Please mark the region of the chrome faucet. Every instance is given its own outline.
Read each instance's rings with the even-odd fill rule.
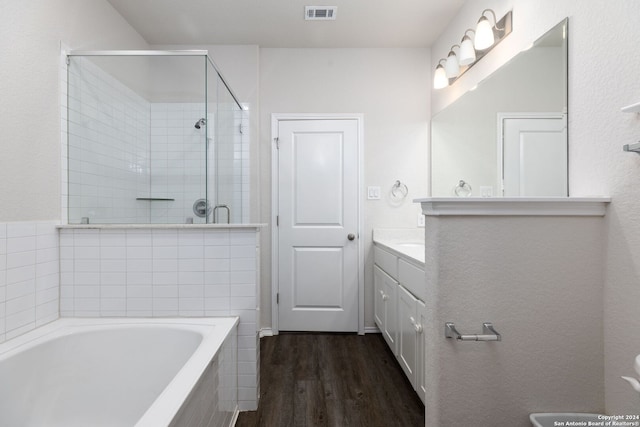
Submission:
[[[223,208],[227,210],[227,224],[231,223],[230,222],[230,210],[229,206],[225,204],[220,204],[222,205],[216,205],[213,210],[213,221],[214,223],[218,223],[217,212],[218,208]]]

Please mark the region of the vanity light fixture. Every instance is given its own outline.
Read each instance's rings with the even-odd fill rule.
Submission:
[[[433,84],[435,89],[441,89],[449,85],[449,80],[446,75],[445,70],[442,64],[442,61],[446,61],[445,59],[441,59],[435,71],[434,76],[434,80]]]
[[[490,47],[494,44],[495,40],[494,34],[493,27],[485,15],[485,13],[490,12],[492,15],[495,23],[497,24],[497,21],[495,13],[492,9],[485,9],[482,13],[480,18],[477,24],[475,35],[474,45],[477,50],[482,50],[486,49]]]
[[[507,36],[512,32],[512,11],[507,12],[500,20],[496,20],[496,16],[494,11],[490,9],[485,9],[482,13],[475,30],[471,29],[467,29],[464,34],[460,44],[452,46],[446,59],[442,59],[439,61],[434,74],[434,89],[440,89],[450,85],[455,81]],[[494,25],[491,24],[485,14],[490,13],[493,17]],[[460,49],[458,55],[453,51],[456,46]],[[473,40],[469,35],[469,31],[474,34]],[[444,67],[441,61],[445,61]]]
[[[457,57],[454,51],[454,48],[460,48],[460,46],[456,44],[456,45],[452,46],[445,63],[445,73],[447,78],[453,78],[457,77],[460,71],[460,65]]]
[[[473,29],[467,29],[462,39],[460,46],[460,56],[458,61],[460,65],[469,65],[476,61],[476,55],[474,46],[473,42],[470,37],[467,33],[470,32],[476,33]]]

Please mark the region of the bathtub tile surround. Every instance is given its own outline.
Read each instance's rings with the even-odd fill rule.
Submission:
[[[238,331],[238,383],[239,406],[241,410],[252,410],[257,407],[258,371],[258,295],[259,227],[254,225],[224,227],[208,225],[134,225],[128,226],[109,225],[93,226],[60,226],[60,316],[65,317],[186,317],[240,316]]]
[[[58,236],[55,222],[14,222],[10,223],[0,223],[0,343],[57,319],[59,298]]]
[[[197,427],[220,426],[231,426],[235,423],[237,403],[237,332],[234,328],[224,342],[222,348],[214,359],[207,366],[205,371],[176,416],[169,427],[193,426]]]

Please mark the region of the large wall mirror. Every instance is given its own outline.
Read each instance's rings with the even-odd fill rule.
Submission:
[[[478,197],[568,197],[567,90],[567,55],[568,51],[567,30],[568,20],[566,19],[534,42],[532,47],[520,53],[490,76],[432,118],[431,151],[432,197],[473,196]]]

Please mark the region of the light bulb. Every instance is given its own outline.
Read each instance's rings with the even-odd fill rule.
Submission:
[[[465,35],[462,40],[460,49],[460,53],[458,61],[460,65],[469,65],[476,61],[476,57],[475,49],[473,43],[471,39],[468,35]]]
[[[483,50],[490,47],[494,44],[495,38],[494,40],[493,28],[488,19],[483,15],[479,20],[476,28],[474,44],[476,50]]]
[[[453,78],[457,77],[460,71],[460,66],[456,55],[453,51],[450,51],[446,60],[444,68],[445,68],[445,73],[448,78]]]
[[[435,71],[434,76],[434,89],[441,89],[445,87],[449,84],[444,68],[441,64],[438,64]]]

